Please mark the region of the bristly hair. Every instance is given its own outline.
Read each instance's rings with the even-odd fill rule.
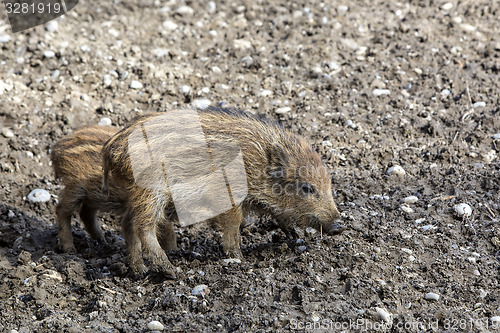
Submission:
[[[246,111],[232,107],[222,107],[208,106],[207,108],[201,109],[196,110],[200,112],[219,113],[223,113],[231,116],[247,118],[256,118],[256,116],[248,111]]]
[[[199,112],[217,113],[221,113],[236,117],[243,118],[249,118],[256,119],[264,123],[271,125],[275,125],[282,126],[277,120],[267,118],[265,114],[254,114],[248,111],[246,111],[232,107],[223,107],[209,106],[204,109],[198,109]]]

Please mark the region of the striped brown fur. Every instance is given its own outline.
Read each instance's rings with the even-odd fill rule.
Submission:
[[[222,229],[223,237],[223,245],[226,255],[232,257],[241,257],[239,242],[239,229],[244,215],[251,211],[272,216],[285,228],[295,225],[316,227],[326,232],[335,232],[334,223],[339,217],[332,195],[331,180],[318,155],[305,140],[275,124],[260,120],[246,113],[237,110],[211,108],[198,112],[207,143],[223,141],[238,143],[243,154],[248,186],[248,195],[241,204],[210,220]],[[116,186],[127,189],[132,216],[124,227],[130,265],[136,272],[144,272],[146,268],[143,263],[142,252],[149,256],[154,269],[162,271],[168,275],[173,275],[173,267],[156,238],[157,230],[162,227],[169,234],[173,233],[173,223],[177,218],[171,195],[168,191],[160,192],[141,187],[135,181],[128,149],[128,140],[132,132],[146,122],[163,113],[152,113],[138,117],[106,143],[103,149],[105,186]],[[272,191],[276,186],[293,190],[292,193],[276,193]],[[144,155],[144,164],[148,163],[148,156]],[[164,240],[169,238],[175,241],[175,237],[164,236]]]
[[[59,200],[56,210],[60,247],[66,252],[75,252],[71,230],[71,217],[74,211],[78,209],[80,218],[89,234],[96,240],[105,241],[96,217],[97,211],[103,211],[119,213],[124,213],[126,199],[120,193],[120,189],[111,186],[111,195],[104,194],[102,190],[103,181],[102,158],[102,146],[117,132],[116,128],[97,126],[88,126],[80,129],[60,140],[52,148],[51,159],[56,178],[61,178],[64,187],[59,196]]]

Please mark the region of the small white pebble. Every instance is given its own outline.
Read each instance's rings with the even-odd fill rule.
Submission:
[[[307,227],[305,230],[305,232],[309,235],[314,235],[318,232],[317,231],[316,229],[311,227]]]
[[[10,35],[4,34],[0,34],[0,43],[6,43],[10,41],[11,39]]]
[[[141,89],[143,88],[143,84],[141,82],[134,80],[133,79],[130,83],[129,87],[132,89]]]
[[[414,196],[410,196],[406,197],[402,200],[404,202],[402,203],[411,204],[418,202],[418,197]]]
[[[107,117],[103,117],[103,119],[102,117],[98,123],[99,126],[111,126],[112,124],[112,123],[111,119]]]
[[[177,29],[178,28],[178,24],[170,20],[165,20],[162,24],[163,28],[164,28],[168,31],[173,31]]]
[[[333,143],[329,140],[324,140],[326,141],[322,141],[322,146],[333,147]]]
[[[268,97],[273,95],[273,92],[270,90],[263,90],[260,92],[260,96],[264,97]]]
[[[387,175],[391,175],[394,174],[400,176],[404,176],[406,172],[405,171],[402,167],[398,165],[393,165],[395,166],[391,166],[387,171]]]
[[[52,72],[51,77],[51,78],[55,79],[59,78],[59,77],[61,73],[59,69],[56,69]]]
[[[441,92],[441,96],[444,98],[448,97],[451,93],[452,92],[448,89],[443,89]]]
[[[242,63],[243,67],[248,68],[252,66],[254,62],[253,58],[250,56],[246,56],[242,58],[240,62]]]
[[[475,102],[473,105],[473,108],[481,108],[486,106],[486,103],[483,101],[477,101],[479,102]]]
[[[377,195],[370,196],[371,201],[372,200],[376,199],[383,200],[389,200],[390,198],[389,196],[385,196],[376,194]]]
[[[328,65],[328,67],[333,70],[337,70],[340,69],[340,65],[339,65],[335,62],[331,61],[333,62],[329,62]]]
[[[500,133],[495,133],[497,134],[493,134],[491,137],[495,140],[500,140]]]
[[[426,225],[422,226],[423,231],[432,230],[436,228],[434,225]]]
[[[53,21],[49,21],[45,26],[46,31],[50,32],[54,32],[58,30],[58,22],[55,20],[51,20]]]
[[[303,245],[302,245],[298,247],[299,251],[303,252],[306,251],[307,247]]]
[[[494,316],[490,318],[490,321],[495,325],[500,325],[500,316]]]
[[[319,66],[317,66],[312,69],[312,73],[314,73],[316,75],[320,76],[323,72],[321,67]]]
[[[462,23],[460,26],[464,31],[468,32],[472,32],[476,30],[476,27],[472,25],[466,23]]]
[[[345,5],[339,5],[337,8],[340,13],[343,14],[349,10],[349,7]]]
[[[345,122],[345,126],[349,127],[353,129],[356,129],[357,127],[357,125],[350,119]]]
[[[205,94],[208,94],[210,91],[211,90],[207,87],[205,87],[201,89],[201,92]]]
[[[424,298],[427,300],[436,301],[438,301],[440,297],[440,295],[435,293],[430,292],[426,294],[425,294]]]
[[[9,210],[8,213],[8,218],[14,218],[16,216],[14,212],[11,210]]]
[[[371,92],[376,96],[387,95],[390,95],[390,90],[386,89],[375,89]]]
[[[380,308],[376,307],[375,309],[377,313],[380,317],[381,319],[387,323],[393,322],[392,321],[392,314],[388,312],[388,311],[383,308]]]
[[[182,87],[181,85],[180,91],[182,94],[187,95],[191,92],[191,88],[189,86],[185,85],[183,85]]]
[[[152,321],[147,324],[147,328],[151,331],[162,331],[164,330],[164,326],[161,322],[157,321]]]
[[[108,33],[114,37],[117,38],[119,37],[119,33],[116,29],[112,28],[108,30]]]
[[[239,49],[244,50],[252,48],[252,46],[251,42],[243,39],[235,39],[233,42],[234,47],[235,49]]]
[[[289,107],[282,107],[275,110],[276,115],[277,114],[285,114],[291,111],[291,108]]]
[[[222,262],[229,264],[237,264],[241,263],[241,260],[237,258],[227,258],[222,260],[224,261]]]
[[[213,1],[209,1],[207,5],[207,12],[210,14],[214,14],[216,12],[217,6],[215,2]]]
[[[198,285],[193,288],[191,293],[192,293],[193,296],[203,296],[208,294],[209,293],[209,289],[207,285],[203,284],[199,285]]]
[[[452,7],[453,9],[453,4],[450,2],[446,2],[448,3],[443,4],[441,8],[446,11],[449,11]]]
[[[496,155],[497,155],[495,150],[491,149],[490,151],[484,154],[482,154],[483,159],[486,163],[490,163],[494,161],[496,159]]]
[[[404,212],[407,213],[413,213],[414,211],[413,209],[405,205],[401,205],[400,209]]]
[[[211,101],[207,99],[196,99],[192,101],[191,104],[195,109],[205,109],[209,106],[211,105]]]
[[[186,15],[193,15],[194,13],[194,9],[188,6],[181,6],[177,8],[175,12],[176,13],[183,16]]]
[[[109,74],[105,74],[103,77],[103,84],[105,87],[109,87],[112,83],[112,80],[110,75]]]
[[[28,195],[27,199],[32,202],[46,202],[50,200],[50,196],[51,197],[49,192],[43,189],[33,189]]]
[[[318,322],[321,318],[317,313],[312,313],[311,316],[311,320],[314,322]]]
[[[55,56],[55,52],[51,50],[47,50],[43,52],[43,56],[46,58],[53,58]]]
[[[469,217],[472,215],[472,209],[469,205],[465,203],[461,203],[454,206],[454,209],[458,216]]]
[[[85,101],[89,101],[90,99],[88,95],[87,94],[83,94],[80,96],[80,100],[81,99]]]
[[[413,252],[411,249],[405,248],[401,248],[401,251],[406,253],[410,255],[414,253]]]
[[[476,276],[480,276],[481,275],[479,271],[480,270],[475,269],[474,271],[473,269],[473,274]]]
[[[3,127],[1,131],[3,136],[7,138],[11,138],[15,136],[14,135],[13,131],[8,128],[5,127],[4,129]]]
[[[153,53],[157,58],[161,58],[166,56],[170,54],[168,49],[164,48],[157,48],[153,50]]]

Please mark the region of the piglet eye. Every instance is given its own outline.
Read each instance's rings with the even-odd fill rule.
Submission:
[[[300,185],[299,184],[300,194],[304,196],[316,194],[316,190],[315,188],[312,184],[308,183],[302,183]]]

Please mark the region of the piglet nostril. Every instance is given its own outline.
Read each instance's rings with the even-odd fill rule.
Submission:
[[[335,235],[340,234],[347,229],[346,227],[336,222],[330,224],[327,229],[326,231],[328,235]]]

